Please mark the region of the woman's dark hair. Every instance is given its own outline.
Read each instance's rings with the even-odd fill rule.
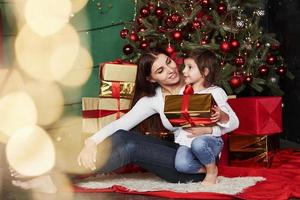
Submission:
[[[198,67],[201,74],[204,75],[204,71],[206,67],[207,69],[208,67],[209,73],[206,77],[205,75],[205,87],[208,87],[216,84],[219,73],[220,68],[217,56],[212,51],[208,50],[201,49],[197,49],[192,51],[187,54],[186,58],[191,58],[194,60]]]
[[[146,52],[138,59],[137,66],[137,72],[136,79],[135,92],[132,104],[132,108],[135,105],[138,100],[145,96],[146,96],[150,97],[155,95],[156,93],[156,89],[159,85],[159,84],[151,82],[149,80],[151,73],[152,66],[154,62],[159,54],[163,54],[167,55],[167,54],[164,50],[158,49],[153,49],[155,50],[150,50]],[[142,123],[135,128],[139,131],[144,132],[148,132],[152,134],[158,134],[162,132],[166,132],[166,131],[162,125],[161,118],[160,120],[159,114],[155,114],[142,122]]]

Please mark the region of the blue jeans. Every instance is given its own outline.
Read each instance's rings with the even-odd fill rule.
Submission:
[[[208,164],[215,163],[217,158],[223,147],[223,141],[221,137],[213,137],[209,135],[203,135],[196,138],[192,141],[191,148],[181,145],[178,149],[176,154],[175,163],[175,168],[180,172],[192,174],[197,174],[200,168]]]
[[[98,156],[97,160],[103,158],[106,153],[110,155],[108,159],[103,166],[98,172],[101,173],[106,172],[110,172],[128,164],[135,164],[146,170],[155,174],[165,180],[171,182],[175,183],[180,182],[198,182],[203,180],[206,174],[189,174],[178,172],[175,167],[174,163],[177,149],[179,146],[172,142],[164,141],[160,139],[130,131],[119,130],[101,143],[99,145],[97,156]],[[100,145],[107,142],[111,143],[111,148],[108,148],[109,145]]]

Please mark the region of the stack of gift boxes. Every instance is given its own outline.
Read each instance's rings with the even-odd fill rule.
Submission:
[[[229,99],[229,103],[238,116],[240,123],[239,128],[229,135],[229,159],[230,165],[236,166],[255,167],[270,167],[271,165],[273,155],[279,147],[279,139],[278,135],[282,132],[282,102],[281,97],[240,97],[242,98]]]
[[[82,113],[83,119],[82,124],[83,132],[92,134],[96,132],[106,125],[115,120],[119,118],[130,109],[131,104],[134,93],[135,80],[136,76],[137,69],[136,65],[130,64],[123,64],[119,62],[105,63],[101,64],[99,69],[99,73],[100,87],[99,97],[82,97]]]

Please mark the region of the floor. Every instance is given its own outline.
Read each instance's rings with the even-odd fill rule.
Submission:
[[[1,160],[0,173],[0,200],[58,200],[103,200],[115,200],[119,199],[130,200],[161,200],[166,198],[153,197],[149,196],[135,195],[130,195],[111,193],[71,193],[67,192],[61,193],[57,195],[47,195],[39,193],[33,193],[30,191],[23,190],[16,187],[11,184],[11,180],[4,157],[3,151],[4,147],[1,144],[0,155]],[[300,144],[299,144],[284,140],[281,140],[280,143],[281,148],[300,148]]]

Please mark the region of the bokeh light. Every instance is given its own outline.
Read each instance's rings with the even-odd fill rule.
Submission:
[[[79,11],[87,4],[88,0],[72,0],[72,12],[75,13]]]
[[[79,51],[80,43],[78,35],[74,28],[70,25],[66,25],[63,29],[56,33],[47,37],[42,37],[33,32],[28,26],[24,26],[17,36],[15,44],[16,57],[21,69],[33,78],[40,80],[46,80],[50,81],[59,80],[63,78],[72,68],[77,57]]]
[[[92,72],[93,68],[93,62],[90,54],[86,48],[81,47],[77,58],[71,71],[63,78],[59,81],[62,84],[66,86],[75,87],[83,85],[89,78]]]
[[[27,23],[33,31],[42,36],[47,36],[55,33],[65,26],[68,23],[72,8],[71,0],[28,0],[25,7],[25,18]]]
[[[14,69],[11,69],[3,68],[1,69],[0,70],[0,97],[4,97],[3,96],[12,92],[20,91],[21,90],[24,88],[24,82],[23,78],[20,73],[20,72]]]
[[[58,120],[61,115],[63,111],[64,101],[63,93],[58,85],[52,82],[38,81],[28,81],[25,85],[26,91],[29,95],[30,94],[37,108],[38,118],[37,124],[45,126],[53,123],[57,120]]]
[[[2,136],[0,138],[4,139],[11,136],[16,130],[21,128],[25,126],[33,125],[37,123],[37,110],[33,100],[32,99],[27,93],[23,92],[13,92],[5,96],[0,99],[0,133]]]
[[[16,130],[9,140],[6,146],[6,155],[8,162],[12,168],[22,175],[27,176],[37,176],[45,173],[49,171],[54,166],[55,160],[55,153],[54,146],[51,139],[45,130],[37,126],[28,126]]]
[[[57,158],[56,167],[61,170],[68,173],[77,174],[82,174],[91,173],[91,170],[79,166],[77,160],[78,155],[82,149],[85,139],[90,135],[84,135],[81,130],[82,130],[82,118],[73,116],[74,117],[66,117],[60,120],[51,127],[54,127],[48,130],[51,135],[53,139],[55,145]],[[111,153],[111,143],[108,139],[100,145],[98,145],[98,154],[96,166],[99,169],[106,163]]]
[[[40,192],[41,189],[47,190],[52,189],[46,186],[44,187],[46,188],[41,188],[31,191],[33,192],[32,199],[37,200],[51,200],[55,199],[60,200],[73,200],[74,193],[73,192],[73,186],[69,178],[64,174],[58,171],[55,171],[46,176],[52,177],[51,178],[52,183],[49,184],[51,185],[53,183],[57,189],[57,192],[51,195]],[[48,181],[50,180],[46,180],[46,182]]]

